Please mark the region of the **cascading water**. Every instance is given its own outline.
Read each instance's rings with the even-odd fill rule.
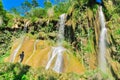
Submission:
[[[10,62],[14,62],[16,56],[23,43],[24,41],[25,36],[22,36],[21,39],[21,41],[17,48],[15,49],[10,60]],[[26,32],[27,28],[28,22],[27,22],[24,27],[24,32]]]
[[[63,68],[63,52],[65,49],[64,48],[60,46],[61,47],[57,47],[58,51],[57,49],[57,57],[54,68],[52,69],[55,71],[59,73],[62,72]]]
[[[40,40],[36,40],[34,43],[34,49],[31,56],[26,60],[25,64],[27,64],[32,57],[35,53],[37,46],[36,46],[39,41]]]
[[[65,20],[65,14],[62,14],[60,17],[60,22],[59,20],[60,25],[59,29],[58,38],[57,42],[58,46],[61,46],[64,39],[64,32]]]
[[[62,72],[62,64],[63,66],[62,62],[63,64],[63,59],[62,55],[64,50],[66,50],[61,46],[56,46],[58,47],[53,47],[51,51],[52,52],[51,57],[50,57],[48,62],[46,66],[46,69],[49,69],[52,63],[52,62],[56,56],[57,56],[57,57],[53,70],[59,73]]]
[[[51,57],[50,57],[48,62],[46,66],[46,69],[49,69],[52,63],[53,59],[57,56],[57,58],[54,66],[53,69],[55,71],[58,73],[62,72],[63,64],[63,51],[66,50],[62,47],[62,43],[64,39],[64,30],[65,18],[65,14],[62,14],[60,17],[60,23],[59,21],[60,24],[58,36],[57,44],[58,46],[57,47],[53,47],[51,51],[52,55],[51,53]]]
[[[99,47],[100,51],[99,49],[99,68],[100,68],[102,72],[106,73],[106,69],[107,65],[106,60],[106,38],[107,30],[105,26],[105,22],[104,15],[102,10],[102,6],[100,6],[99,9],[99,17],[101,28],[100,38]]]
[[[24,39],[24,37],[22,37],[21,40],[20,44],[18,46],[14,51],[11,58],[10,62],[14,62],[16,56],[23,43]]]

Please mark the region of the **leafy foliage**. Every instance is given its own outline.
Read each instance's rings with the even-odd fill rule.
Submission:
[[[52,7],[52,3],[49,1],[45,1],[44,4],[44,8],[47,9],[51,8]]]
[[[20,15],[20,14],[16,8],[13,8],[9,11],[12,13],[15,15],[15,14]]]
[[[54,72],[50,70],[46,71],[45,69],[41,67],[42,68],[33,69],[29,66],[27,65],[23,65],[19,63],[14,64],[8,63],[1,63],[0,66],[0,79],[3,80],[59,80],[57,79],[63,80],[63,79],[67,80],[67,79],[71,80],[75,80],[84,79],[82,80],[87,79],[93,79],[97,76],[95,75],[98,71],[99,70],[94,70],[88,71],[83,74],[79,75],[81,74],[71,73],[56,74],[55,72]]]
[[[46,13],[45,9],[41,8],[35,8],[31,10],[26,16],[32,17],[35,18],[35,17],[40,18],[46,17]]]
[[[13,64],[7,63],[8,64],[2,63],[0,65],[1,69],[0,70],[0,79],[3,80],[22,80],[22,76],[27,73],[30,67],[25,65],[25,66],[18,63],[17,64]]]
[[[37,0],[32,0],[32,4],[31,4],[33,8],[40,6],[39,5]]]
[[[35,8],[39,6],[38,1],[37,0],[33,0],[30,2],[27,0],[25,0],[21,5],[17,7],[13,7],[10,11],[11,12],[17,14],[25,15],[26,14],[33,8]]]
[[[5,32],[1,32],[0,37],[0,56],[4,55],[8,50],[9,52],[10,47],[11,37],[11,33],[7,31],[3,31]]]
[[[3,8],[2,1],[0,0],[0,16],[4,15],[3,16],[5,15],[4,12],[5,14],[5,10]]]
[[[6,24],[8,20],[8,18],[6,16],[6,12],[3,8],[2,1],[0,0],[0,16],[3,22],[1,26],[0,24],[0,28],[3,28]]]
[[[24,12],[21,14],[26,14],[31,8],[32,7],[31,3],[27,0],[21,4],[21,12]]]

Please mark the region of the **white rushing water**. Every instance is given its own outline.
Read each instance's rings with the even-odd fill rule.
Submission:
[[[16,56],[22,45],[24,41],[25,36],[24,35],[20,35],[23,37],[21,37],[21,41],[18,46],[13,52],[12,56],[10,60],[10,62],[14,62]],[[24,32],[26,32],[28,23],[27,21],[24,27]]]
[[[57,53],[57,57],[54,68],[52,69],[55,71],[59,73],[62,72],[63,68],[63,51],[66,50],[62,47],[57,47],[58,49]]]
[[[64,39],[64,32],[65,20],[65,14],[62,14],[60,17],[60,22],[59,20],[60,25],[59,29],[57,42],[58,46],[61,46]]]
[[[14,62],[16,56],[23,43],[24,39],[24,35],[21,39],[21,41],[17,48],[13,51],[12,58],[11,56],[10,62]]]
[[[105,21],[104,14],[102,10],[102,6],[100,6],[99,9],[99,16],[101,28],[100,38],[99,47],[99,68],[100,68],[102,72],[106,73],[106,69],[107,65],[106,60],[106,38],[107,30],[105,26]]]
[[[65,14],[62,14],[60,17],[60,21],[59,22],[60,24],[58,36],[57,43],[58,46],[57,47],[53,47],[50,53],[48,53],[52,55],[51,56],[46,66],[46,69],[49,69],[52,63],[52,62],[55,58],[56,56],[56,59],[53,69],[55,71],[58,73],[62,72],[63,66],[63,51],[66,50],[62,47],[62,43],[64,39],[64,32],[65,18]]]
[[[52,52],[51,57],[50,57],[48,62],[46,66],[46,69],[49,69],[52,63],[52,62],[55,58],[57,56],[55,64],[53,70],[59,73],[62,72],[62,67],[63,63],[62,65],[63,61],[63,56],[62,58],[63,54],[62,56],[64,50],[66,50],[61,46],[56,46],[58,47],[53,47],[51,51]]]

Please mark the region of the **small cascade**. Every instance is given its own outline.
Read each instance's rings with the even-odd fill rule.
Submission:
[[[62,14],[60,17],[60,21],[59,22],[60,24],[58,36],[57,43],[58,46],[57,47],[53,47],[50,53],[48,54],[52,54],[51,55],[48,62],[46,66],[46,69],[49,69],[52,63],[52,62],[55,58],[56,56],[55,66],[54,64],[53,70],[57,72],[58,73],[62,72],[63,62],[63,53],[65,49],[62,47],[62,43],[64,39],[64,32],[65,18],[65,14]]]
[[[49,69],[52,63],[52,62],[57,55],[57,59],[54,66],[53,70],[59,73],[62,72],[62,64],[63,66],[62,62],[63,64],[63,59],[62,55],[64,50],[66,50],[61,46],[56,46],[58,47],[53,47],[50,53],[52,53],[46,66],[46,69]]]
[[[99,9],[99,17],[101,28],[100,38],[99,47],[99,61],[98,59],[99,63],[99,68],[100,68],[102,72],[106,73],[107,62],[106,61],[106,38],[107,30],[105,26],[105,23],[104,14],[102,10],[102,6],[100,6]]]
[[[57,49],[57,57],[54,68],[52,69],[58,73],[62,72],[63,68],[63,52],[65,49],[64,48],[60,46],[61,47],[57,47],[58,51]]]
[[[39,41],[40,40],[36,40],[34,43],[34,48],[31,56],[26,60],[25,64],[27,64],[32,57],[34,55],[37,48],[37,44]]]
[[[23,37],[21,37],[21,41],[17,48],[13,51],[12,58],[11,56],[10,62],[14,62],[16,56],[22,45],[24,41],[25,37],[24,35],[20,35]],[[28,23],[27,21],[24,27],[24,32],[26,32]]]
[[[10,60],[10,62],[14,62],[16,56],[23,43],[24,39],[24,35],[21,39],[21,41],[17,48],[15,49]]]

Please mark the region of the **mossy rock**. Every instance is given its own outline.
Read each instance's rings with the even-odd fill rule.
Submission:
[[[42,40],[47,39],[48,39],[47,34],[44,32],[39,32],[38,38]]]
[[[50,32],[52,33],[48,33],[48,37],[51,39],[55,39],[57,35],[55,32]]]

